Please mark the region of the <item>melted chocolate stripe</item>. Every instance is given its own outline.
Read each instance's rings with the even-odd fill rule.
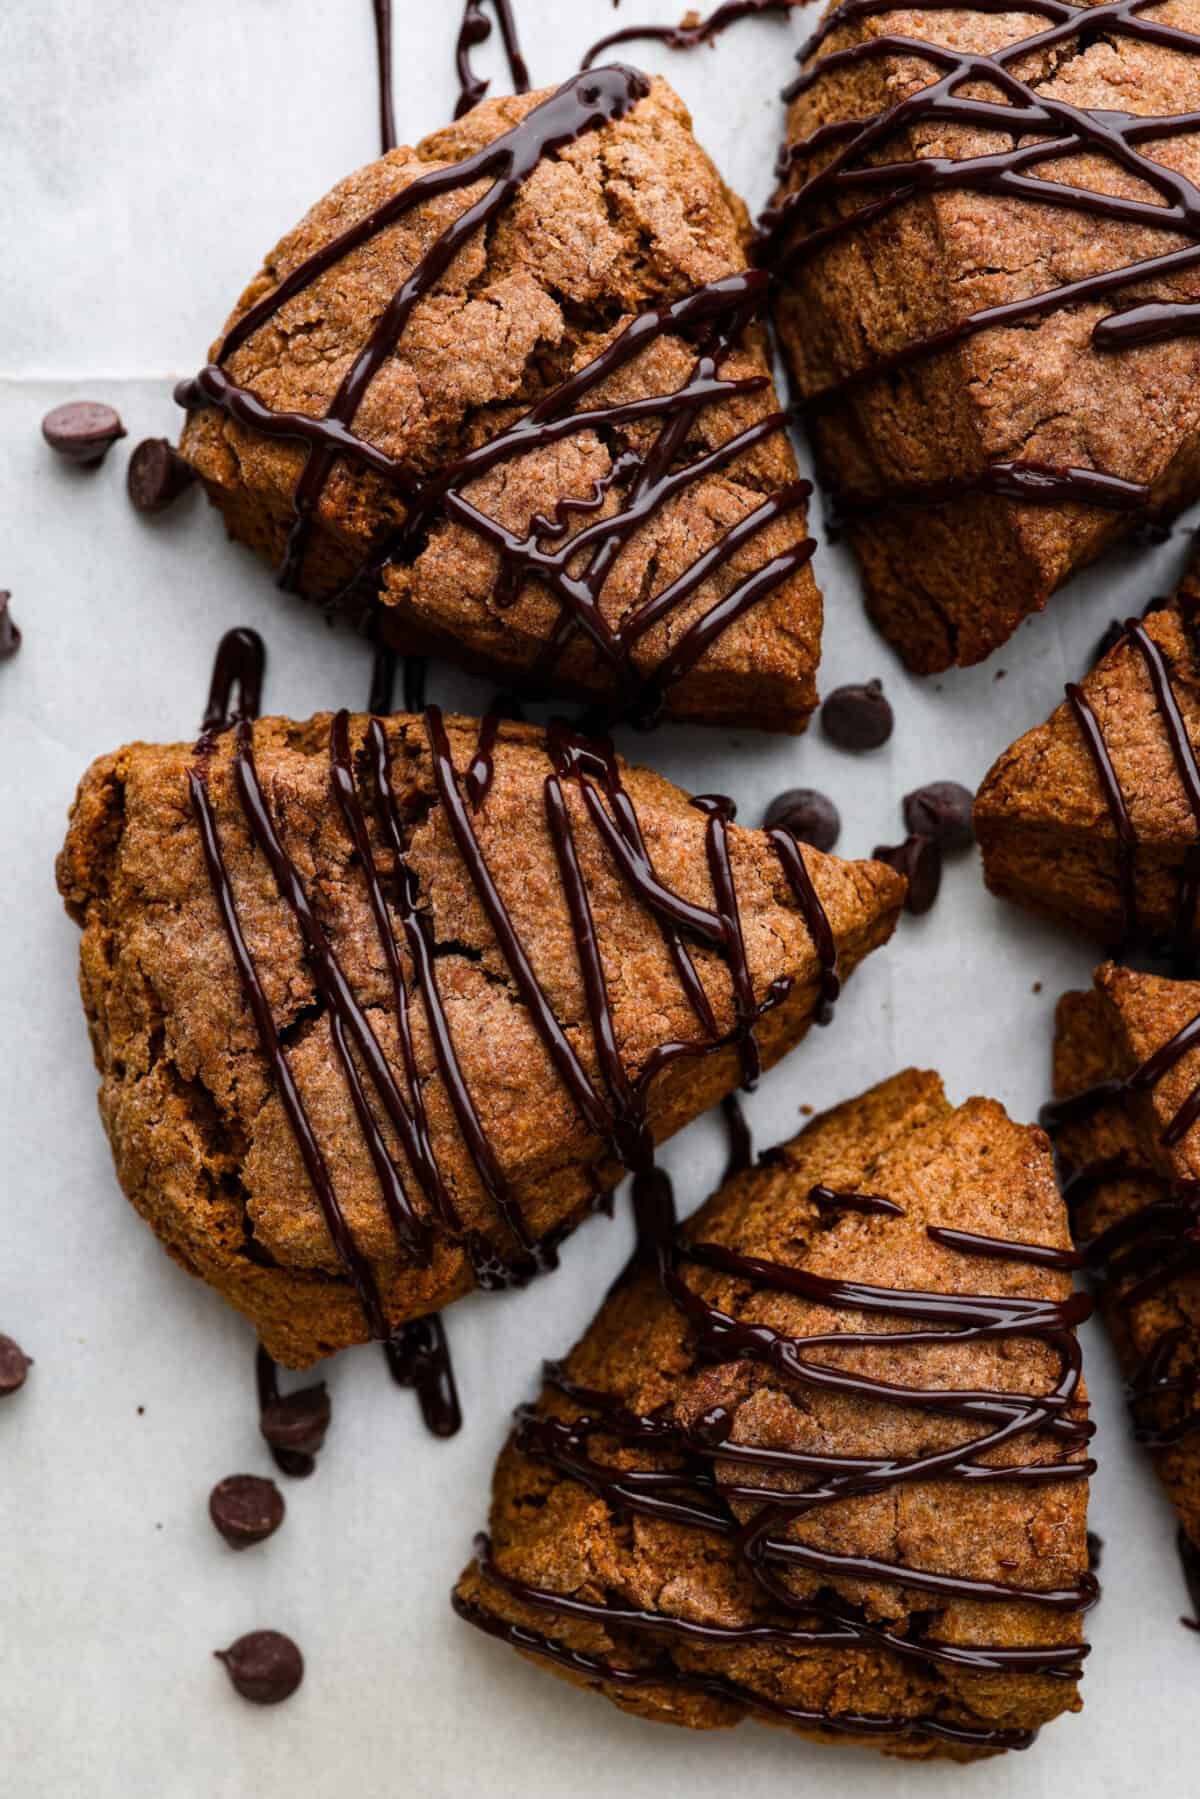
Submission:
[[[687,50],[712,41],[731,26],[748,17],[792,13],[804,0],[724,0],[711,15],[701,21],[691,14],[688,21],[678,26],[654,25],[633,25],[621,28],[601,38],[588,49],[581,64],[582,69],[588,69],[605,53],[617,45],[642,40],[659,41],[672,50]]]
[[[373,0],[376,35],[381,149],[384,156],[396,147],[397,141],[393,105],[391,0]]]

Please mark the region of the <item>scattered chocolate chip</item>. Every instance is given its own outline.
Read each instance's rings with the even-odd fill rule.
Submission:
[[[314,1457],[321,1449],[331,1418],[331,1403],[324,1382],[272,1400],[260,1413],[260,1431],[272,1449]]]
[[[209,1510],[213,1524],[228,1544],[235,1550],[242,1550],[266,1540],[280,1527],[285,1513],[285,1502],[274,1482],[269,1479],[252,1475],[234,1475],[219,1482],[210,1493]]]
[[[22,635],[9,611],[10,591],[0,589],[0,660],[8,658],[16,654],[21,645]]]
[[[893,711],[883,692],[881,680],[875,679],[865,684],[843,686],[829,695],[821,709],[822,728],[827,738],[839,747],[849,750],[860,751],[878,748],[890,738],[894,723]]]
[[[133,451],[127,470],[127,493],[132,504],[139,512],[151,514],[165,511],[195,480],[191,467],[164,438],[143,440]]]
[[[799,841],[825,853],[833,848],[840,834],[840,816],[833,802],[818,790],[799,788],[782,792],[770,805],[764,818],[764,829],[781,828],[791,833]]]
[[[113,443],[127,435],[118,414],[106,404],[88,401],[75,401],[59,406],[47,414],[42,421],[42,434],[49,447],[66,460],[81,466],[95,466],[100,463]]]
[[[942,867],[942,852],[931,838],[913,833],[900,846],[890,847],[882,846],[875,849],[873,858],[887,864],[906,877],[909,884],[905,905],[910,914],[919,915],[928,912],[935,902],[940,886]]]
[[[303,1658],[297,1645],[286,1635],[272,1630],[263,1630],[250,1633],[240,1638],[227,1650],[214,1652],[216,1658],[223,1663],[237,1692],[252,1703],[266,1705],[279,1703],[290,1697],[301,1684],[304,1671]]]
[[[973,817],[974,796],[965,786],[952,782],[933,782],[908,794],[903,802],[906,827],[911,834],[928,837],[943,851],[963,850],[971,847],[975,840]]]
[[[0,1334],[0,1399],[13,1394],[24,1385],[32,1359],[26,1356],[17,1343],[8,1336]]]

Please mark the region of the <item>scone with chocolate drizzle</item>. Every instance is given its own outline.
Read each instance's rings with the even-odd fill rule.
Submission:
[[[867,1743],[901,1756],[967,1759],[1028,1744],[1039,1726],[1078,1705],[1083,1613],[1096,1595],[1086,1544],[1089,1421],[1075,1330],[1092,1303],[1072,1290],[1073,1253],[1046,1137],[982,1098],[953,1109],[935,1075],[907,1071],[832,1111],[727,1183],[678,1231],[662,1175],[639,1181],[640,1252],[568,1359],[548,1368],[541,1399],[521,1412],[496,1470],[490,1530],[458,1585],[454,1605],[465,1619],[552,1670],[646,1719],[708,1729],[755,1717],[830,1742]]]
[[[748,268],[749,218],[693,137],[688,113],[669,87],[621,66],[576,75],[555,91],[487,101],[414,148],[398,148],[339,183],[272,251],[236,306],[206,368],[178,391],[189,415],[180,446],[232,532],[278,565],[283,585],[358,613],[380,602],[383,634],[404,653],[439,652],[523,686],[596,699],[624,713],[801,731],[815,705],[822,604],[811,573],[805,497],[770,368],[764,316],[767,275]]]
[[[787,833],[741,830],[721,798],[698,799],[565,729],[444,717],[434,707],[421,715],[211,720],[198,745],[131,745],[97,761],[82,781],[59,863],[59,889],[83,931],[80,984],[101,1079],[100,1104],[122,1186],[173,1256],[248,1315],[272,1356],[295,1367],[424,1315],[472,1288],[521,1282],[553,1261],[557,1245],[664,1138],[787,1051],[835,1000],[840,980],[893,931],[905,887],[892,869],[801,849]]]

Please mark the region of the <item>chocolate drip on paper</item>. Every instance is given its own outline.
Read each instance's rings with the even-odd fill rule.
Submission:
[[[408,855],[407,832],[393,783],[390,740],[378,717],[370,716],[356,754],[345,710],[330,723],[330,788],[360,870],[389,981],[403,1077],[402,1089],[281,837],[256,769],[252,723],[261,691],[262,644],[252,632],[233,632],[223,639],[189,789],[213,895],[282,1105],[339,1260],[363,1310],[371,1336],[388,1345],[392,1373],[417,1387],[428,1418],[447,1427],[457,1408],[440,1325],[394,1337],[376,1278],[345,1219],[321,1142],[298,1089],[242,925],[209,789],[217,737],[223,729],[236,735],[227,784],[302,938],[309,967],[400,1257],[421,1264],[430,1256],[433,1223],[461,1237],[480,1287],[519,1285],[555,1265],[561,1230],[535,1238],[508,1183],[460,1066],[439,984],[431,926]],[[740,925],[726,832],[734,808],[727,800],[701,800],[716,904],[712,910],[683,899],[659,881],[610,743],[587,743],[560,723],[548,733],[545,812],[572,924],[602,1082],[596,1086],[553,1010],[492,875],[474,822],[491,786],[497,722],[484,719],[471,766],[461,784],[439,708],[430,706],[422,716],[437,795],[461,860],[534,1027],[582,1120],[622,1167],[648,1173],[654,1162],[648,1107],[652,1081],[670,1063],[737,1045],[747,1085],[759,1072],[756,1024],[790,989],[783,979],[756,1003]],[[568,790],[593,824],[631,896],[654,916],[698,1024],[697,1037],[658,1045],[635,1080],[627,1074],[616,1043],[603,962],[580,866]],[[462,1138],[503,1231],[502,1245],[464,1227],[433,1148],[413,1033],[412,1008],[418,994],[434,1056]],[[780,855],[821,961],[825,993],[837,990],[836,953],[827,918],[791,838]],[[686,940],[718,952],[728,969],[735,1007],[734,1030],[720,1033]],[[403,1166],[392,1157],[368,1095],[370,1088],[405,1152]],[[411,1000],[392,920],[399,922],[412,970]],[[386,873],[377,862],[377,842],[392,859]]]
[[[433,290],[463,245],[501,214],[542,160],[584,135],[626,116],[648,91],[646,78],[616,65],[574,77],[501,137],[452,166],[426,173],[306,260],[232,325],[214,362],[176,390],[177,401],[189,410],[212,404],[263,436],[303,443],[309,452],[294,497],[295,518],[279,579],[286,588],[299,584],[312,516],[338,457],[375,472],[406,505],[405,522],[365,562],[338,598],[374,593],[390,560],[416,555],[432,524],[442,516],[475,532],[499,558],[495,603],[510,608],[528,579],[546,588],[559,607],[558,620],[529,678],[535,686],[547,686],[566,647],[582,632],[612,680],[617,709],[650,722],[660,713],[668,690],[687,675],[728,627],[806,565],[816,545],[809,537],[797,540],[744,578],[679,633],[657,667],[647,673],[634,666],[637,647],[650,630],[681,607],[768,525],[799,512],[811,490],[805,481],[785,483],[658,592],[639,603],[618,625],[605,618],[601,603],[606,582],[627,541],[672,497],[786,429],[787,414],[773,412],[677,468],[699,416],[713,402],[765,389],[769,377],[725,378],[720,368],[765,306],[768,279],[761,270],[736,273],[635,317],[587,364],[541,398],[522,418],[439,471],[425,478],[354,433],[353,422],[366,390],[401,340],[413,308]],[[481,197],[438,236],[386,307],[323,417],[272,409],[227,373],[227,359],[286,304],[342,258],[424,202],[481,182],[489,183]],[[562,499],[553,519],[534,517],[524,535],[503,526],[465,497],[467,483],[513,457],[585,432],[649,419],[661,422],[645,451],[623,450],[590,499]],[[664,334],[690,331],[702,337],[692,372],[679,389],[613,404],[588,405],[591,392]],[[611,517],[596,516],[572,536],[566,528],[569,512],[600,514],[608,491],[621,488],[621,503]]]
[[[1078,107],[1031,87],[1014,69],[1036,51],[1044,63],[1057,49],[1123,38],[1195,56],[1200,53],[1200,35],[1144,16],[1145,0],[1114,0],[1085,6],[1070,0],[1033,0],[1021,9],[1039,22],[1036,30],[992,52],[941,45],[891,29],[820,55],[839,27],[904,11],[902,0],[843,0],[824,19],[798,55],[805,67],[783,96],[790,102],[846,69],[899,56],[931,64],[929,84],[866,118],[829,121],[784,151],[780,177],[810,157],[827,158],[762,216],[758,256],[783,276],[830,243],[891,213],[917,195],[967,191],[1003,196],[1185,237],[1187,244],[966,314],[954,324],[869,362],[803,399],[801,408],[812,413],[840,404],[849,393],[994,328],[1040,319],[1061,308],[1117,298],[1128,288],[1189,270],[1200,264],[1200,191],[1183,173],[1152,160],[1140,146],[1200,130],[1200,111],[1157,117]],[[1147,510],[1150,487],[1090,470],[1021,463],[994,464],[962,479],[870,495],[838,495],[842,515],[893,503],[936,505],[969,493],[991,493],[1036,503],[1079,502],[1120,511]],[[1200,306],[1155,301],[1106,315],[1092,330],[1093,346],[1108,351],[1200,329]],[[889,139],[904,131],[949,124],[1004,133],[1007,145],[973,156],[876,160]],[[1083,154],[1096,155],[1151,187],[1154,201],[1079,187],[1066,177],[1040,178],[1040,167]],[[924,12],[1013,13],[1007,0],[929,0]],[[982,98],[979,89],[1000,93],[1001,99]]]
[[[728,1139],[728,1155],[723,1180],[727,1181],[750,1168],[753,1163],[753,1137],[737,1093],[731,1093],[722,1100],[721,1108]]]
[[[393,99],[392,50],[392,19],[391,0],[372,0],[376,34],[381,152],[385,155],[397,146]]]
[[[460,91],[454,114],[456,121],[476,105],[489,93],[490,81],[474,75],[470,61],[471,51],[488,40],[493,29],[485,10],[486,0],[466,0],[456,46],[456,69]],[[521,52],[511,0],[490,0],[498,23],[514,93],[527,94],[531,85],[528,68]]]
[[[1092,1310],[1087,1295],[1049,1298],[880,1288],[762,1261],[718,1244],[680,1240],[669,1181],[660,1170],[636,1179],[641,1265],[653,1264],[663,1289],[688,1321],[699,1363],[750,1359],[803,1386],[910,1409],[980,1421],[980,1432],[965,1443],[903,1459],[760,1447],[731,1441],[734,1414],[718,1405],[689,1427],[675,1423],[667,1411],[640,1417],[606,1394],[582,1388],[551,1364],[546,1382],[582,1409],[571,1422],[526,1407],[517,1412],[514,1445],[583,1484],[620,1513],[658,1518],[734,1539],[739,1554],[774,1604],[771,1619],[740,1627],[706,1625],[618,1604],[596,1603],[530,1586],[497,1569],[486,1538],[476,1544],[480,1574],[519,1602],[561,1618],[585,1618],[619,1634],[722,1644],[776,1642],[802,1650],[818,1646],[883,1647],[909,1660],[979,1673],[1077,1679],[1087,1645],[974,1646],[938,1640],[926,1624],[903,1636],[827,1591],[799,1599],[782,1583],[781,1572],[792,1566],[834,1578],[883,1581],[948,1600],[1039,1605],[1059,1614],[1085,1611],[1099,1596],[1094,1574],[1083,1572],[1074,1587],[1039,1589],[928,1571],[872,1557],[849,1557],[814,1548],[782,1535],[789,1523],[824,1505],[921,1480],[1034,1484],[1086,1478],[1095,1465],[1079,1455],[1092,1430],[1079,1399],[1081,1360],[1074,1329]],[[456,1597],[460,1616],[519,1647],[615,1684],[655,1684],[707,1692],[811,1726],[862,1734],[937,1737],[983,1746],[1025,1748],[1034,1733],[942,1724],[942,1720],[797,1711],[774,1704],[753,1690],[678,1670],[666,1656],[634,1668],[577,1653]],[[878,1380],[823,1361],[822,1351],[884,1344],[921,1346],[1016,1339],[1041,1341],[1058,1357],[1059,1373],[1048,1394],[921,1389]],[[682,1276],[688,1262],[717,1270],[757,1289],[792,1292],[819,1306],[898,1319],[910,1328],[882,1333],[851,1330],[791,1339],[762,1324],[743,1324],[702,1297]],[[930,1235],[946,1249],[1066,1269],[1079,1259],[1055,1248],[930,1227]],[[593,1436],[668,1453],[680,1462],[677,1471],[620,1467],[591,1454]],[[1058,1456],[997,1467],[985,1458],[1000,1447],[1030,1437],[1055,1440]],[[819,1187],[812,1194],[888,1216],[903,1210],[882,1196],[840,1195]],[[811,1483],[798,1492],[755,1482],[782,1472]],[[761,1509],[744,1524],[729,1502],[761,1501]]]
[[[725,0],[709,16],[696,22],[674,26],[660,25],[632,25],[620,28],[597,41],[587,51],[581,64],[582,69],[587,70],[608,50],[619,44],[643,40],[659,41],[672,50],[687,50],[712,41],[735,23],[752,16],[787,15],[805,0]]]

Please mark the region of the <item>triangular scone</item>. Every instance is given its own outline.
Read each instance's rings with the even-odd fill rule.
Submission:
[[[1122,942],[1172,940],[1182,949],[1200,942],[1200,761],[1200,646],[1196,637],[1195,602],[1200,593],[1192,576],[1169,607],[1132,626],[1045,723],[1026,733],[999,757],[980,788],[974,815],[988,886],[997,894],[1070,925],[1110,947]]]
[[[367,1312],[320,1204],[326,1175],[387,1329],[484,1283],[525,1276],[642,1155],[642,1135],[665,1138],[753,1073],[754,1045],[768,1064],[797,1042],[831,991],[834,953],[843,976],[893,931],[904,882],[880,863],[842,861],[736,825],[655,775],[525,725],[452,719],[425,717],[271,719],[221,735],[206,747],[132,745],[95,763],[81,784],[59,866],[59,886],[83,933],[81,986],[102,1081],[100,1102],[123,1187],[174,1256],[250,1316],[272,1356],[297,1367],[368,1335]],[[218,906],[223,882],[280,1044],[275,1063]],[[266,822],[252,839],[247,771]],[[316,1145],[317,1177],[300,1141],[309,1126]],[[287,1113],[289,1079],[304,1116]],[[272,865],[264,831],[287,863]],[[403,1002],[412,1052],[397,1024]]]
[[[1200,1177],[1200,1128],[1193,1125],[1173,1144],[1163,1140],[1200,1084],[1200,1051],[1187,1051],[1154,1082],[1137,1091],[1136,1070],[1200,1016],[1200,984],[1135,974],[1108,964],[1097,970],[1092,992],[1065,994],[1058,1007],[1054,1062],[1055,1097],[1065,1105],[1055,1140],[1073,1177],[1067,1189],[1076,1237],[1089,1251],[1098,1280],[1101,1312],[1116,1346],[1132,1401],[1133,1420],[1196,1552],[1200,1555],[1200,1415],[1195,1384],[1200,1373],[1200,1267],[1191,1235],[1200,1227],[1195,1183]],[[1070,1107],[1073,1096],[1091,1092],[1094,1101]]]
[[[1154,135],[1128,129],[1129,115],[1194,115],[1200,107],[1200,5],[1184,0],[1170,11],[1175,44],[1151,36],[1138,17],[1105,13],[1105,32],[1089,38],[1090,7],[1054,19],[991,7],[912,10],[898,5],[830,4],[789,112],[785,172],[768,259],[780,277],[777,323],[821,469],[859,555],[870,613],[912,669],[922,674],[984,659],[1079,568],[1147,516],[1174,512],[1200,492],[1200,341],[1194,333],[1200,130]],[[1154,340],[1105,348],[1092,335],[1101,320],[1148,301],[1185,301],[1181,327],[1158,315]],[[1036,195],[1050,181],[1071,186],[1072,204],[1057,207]],[[1023,114],[1028,132],[987,110],[1004,106]],[[1179,209],[1153,227],[1149,208],[1175,205]],[[994,78],[981,57],[1000,51],[1005,59]],[[1136,266],[1174,253],[1174,269]],[[1021,54],[1011,47],[1032,37],[1039,49]],[[912,176],[920,160],[939,164]]]
[[[609,119],[539,156],[411,310],[348,421],[373,458],[370,468],[343,435],[287,572],[287,583],[326,601],[366,567],[351,606],[382,588],[384,633],[403,652],[436,651],[514,681],[704,722],[801,731],[815,705],[822,604],[808,563],[804,495],[772,376],[764,318],[766,274],[747,271],[748,216],[693,137],[688,113],[668,85],[620,68],[575,77],[554,93],[490,100],[414,148],[400,148],[341,182],[271,253],[230,317],[226,333],[289,281],[302,285],[239,346],[184,395],[191,412],[180,446],[235,537],[284,562],[309,449],[278,415],[322,416],[389,305],[417,270],[434,268],[445,232],[476,202],[487,208],[505,172],[488,147],[512,144],[523,157],[532,131],[579,123],[594,93]],[[579,537],[581,549],[559,556],[556,577],[599,594],[597,627],[558,637],[565,602],[522,552],[500,565],[496,526],[543,564]],[[439,188],[308,280],[296,272],[420,180]],[[236,411],[228,381],[250,393],[255,419]],[[479,166],[476,178],[447,186],[438,172]],[[486,448],[519,426],[503,459]],[[586,412],[594,423],[560,430],[560,422]]]
[[[1044,1133],[1012,1123],[997,1103],[979,1098],[952,1109],[936,1076],[910,1070],[817,1119],[797,1138],[729,1181],[686,1225],[657,1265],[634,1267],[532,1407],[523,1410],[496,1469],[490,1531],[456,1589],[455,1607],[471,1622],[641,1717],[704,1728],[758,1716],[831,1742],[866,1742],[898,1755],[967,1758],[1025,1744],[1040,1724],[1077,1705],[1082,1613],[1092,1596],[1086,1545],[1086,1404],[1073,1328],[1089,1303],[1071,1290],[1069,1235]],[[1014,1472],[984,1480],[968,1472],[973,1459]],[[969,1444],[999,1429],[1007,1441],[984,1449]]]

